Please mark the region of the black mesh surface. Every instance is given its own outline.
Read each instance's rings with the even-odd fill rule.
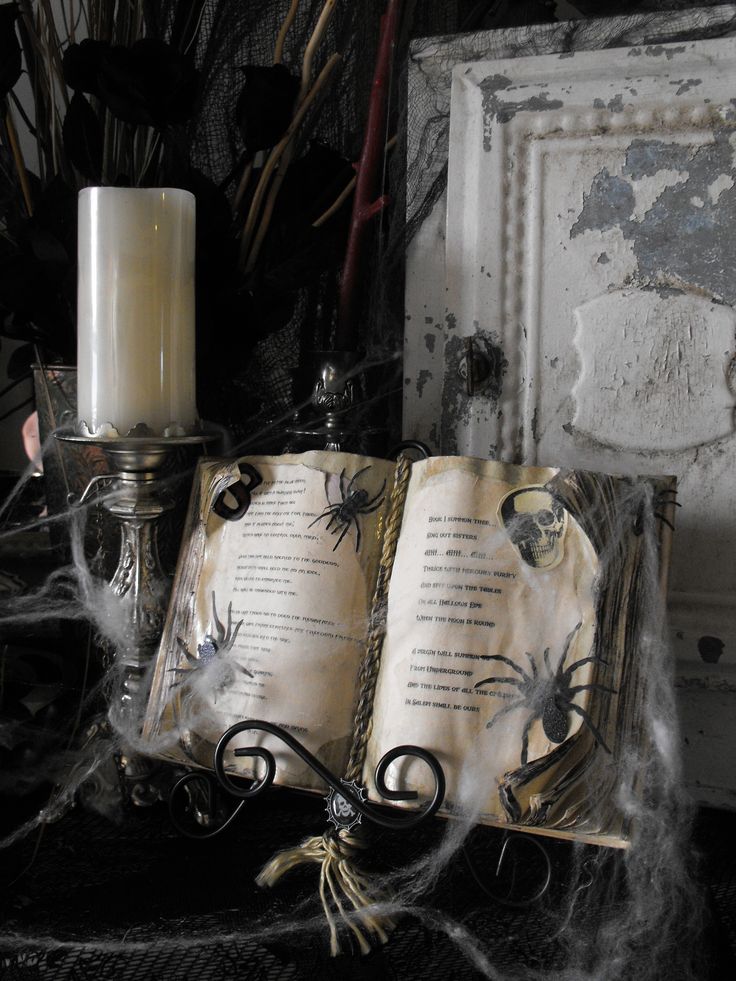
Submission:
[[[270,891],[254,886],[254,875],[275,850],[323,829],[323,801],[279,792],[266,801],[255,801],[234,831],[205,843],[182,838],[174,831],[163,808],[129,812],[120,824],[74,810],[62,821],[29,838],[5,859],[3,878],[16,879],[5,892],[0,957],[0,976],[4,979],[67,979],[97,981],[218,981],[225,978],[264,979],[469,979],[481,976],[440,926],[444,917],[478,938],[498,971],[563,968],[565,952],[549,933],[550,911],[554,909],[556,888],[564,882],[570,846],[552,843],[553,886],[546,900],[531,909],[510,909],[489,900],[476,885],[463,860],[453,862],[421,904],[428,913],[424,918],[404,917],[386,945],[368,955],[329,957],[326,932],[301,929],[315,910],[316,871],[293,872]],[[736,937],[736,847],[733,815],[703,811],[695,833],[695,844],[702,852],[702,874],[713,899],[711,921],[700,958],[704,979],[734,977]],[[429,850],[443,829],[439,823],[406,837],[385,833],[372,848],[374,871],[380,874]],[[473,852],[481,864],[498,842],[497,832],[484,831],[473,842]],[[588,910],[593,920],[605,921],[607,910]],[[292,934],[277,927],[289,919],[298,930]],[[274,927],[272,937],[263,937],[263,927]]]

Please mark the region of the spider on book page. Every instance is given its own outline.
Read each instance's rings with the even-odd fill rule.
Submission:
[[[578,692],[591,691],[615,694],[615,690],[596,683],[577,685],[571,684],[573,674],[584,665],[592,663],[604,663],[601,658],[590,656],[577,660],[565,668],[564,664],[573,638],[581,626],[580,621],[567,636],[556,670],[552,670],[549,657],[550,649],[545,647],[543,657],[547,675],[541,676],[532,653],[525,652],[530,663],[531,673],[526,671],[512,660],[504,655],[488,655],[488,659],[499,661],[508,665],[519,677],[492,676],[476,683],[474,687],[493,684],[505,684],[514,687],[516,692],[490,691],[489,695],[512,701],[493,716],[486,727],[490,728],[505,715],[517,709],[527,709],[530,713],[522,732],[521,764],[526,765],[528,761],[529,732],[535,720],[541,720],[544,733],[552,743],[561,744],[567,737],[569,729],[568,715],[571,711],[579,715],[594,737],[597,744],[610,753],[611,752],[587,711],[572,701]]]
[[[333,535],[341,532],[332,550],[335,551],[340,544],[350,528],[354,525],[356,532],[355,552],[359,551],[361,539],[361,529],[358,517],[377,511],[383,502],[383,496],[386,485],[386,478],[377,493],[371,497],[367,490],[355,485],[362,474],[372,468],[368,465],[355,473],[347,484],[344,467],[341,473],[339,482],[341,501],[330,505],[310,523],[309,528],[323,519],[329,517],[326,530],[330,529],[334,524]]]
[[[215,594],[213,590],[212,595],[212,621],[214,633],[208,631],[201,643],[197,645],[197,657],[191,653],[186,643],[181,637],[177,636],[176,640],[180,651],[185,656],[188,666],[181,668],[171,668],[172,672],[183,676],[176,685],[192,680],[186,677],[191,671],[199,671],[214,664],[224,668],[227,655],[234,645],[243,620],[242,619],[233,626],[232,611],[232,602],[228,603],[227,626],[222,623],[217,615]],[[224,674],[219,687],[224,688],[233,680],[232,669],[237,670],[253,679],[253,675],[248,669],[231,659],[227,659],[228,670]]]

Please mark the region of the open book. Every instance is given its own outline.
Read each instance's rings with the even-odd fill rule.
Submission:
[[[344,773],[351,749],[356,699],[368,632],[380,617],[383,638],[362,780],[371,799],[381,803],[374,781],[375,765],[388,750],[409,742],[434,752],[445,772],[448,790],[441,813],[452,814],[474,793],[480,822],[612,845],[625,846],[628,831],[615,803],[625,749],[636,737],[645,679],[638,654],[639,624],[650,583],[642,582],[648,547],[640,516],[655,495],[662,516],[671,518],[672,480],[625,478],[516,466],[459,457],[432,458],[415,463],[401,486],[395,482],[397,463],[347,454],[314,451],[302,455],[202,461],[196,474],[187,526],[153,682],[144,735],[172,735],[167,759],[210,768],[214,744],[230,724],[258,718],[286,728],[337,775]],[[269,734],[243,733],[239,745],[266,745],[276,757],[279,784],[324,792],[324,785],[301,760]],[[386,784],[432,794],[427,767],[416,759],[391,764]],[[241,478],[241,465],[252,488],[248,510],[236,521],[221,517],[212,509]],[[389,521],[401,523],[395,554],[388,562],[382,551]],[[659,563],[665,567],[669,528],[659,520]],[[388,581],[387,603],[374,603],[378,580]],[[230,759],[233,772],[253,775],[246,760]]]

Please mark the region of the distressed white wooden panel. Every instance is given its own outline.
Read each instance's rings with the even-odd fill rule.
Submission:
[[[477,64],[456,69],[453,92],[446,257],[448,320],[442,430],[445,450],[533,463],[551,463],[612,472],[678,474],[681,501],[671,575],[670,614],[687,712],[694,689],[702,700],[736,691],[733,665],[736,651],[736,455],[733,372],[736,355],[736,102],[736,43],[731,39]],[[470,399],[454,379],[454,361],[469,336],[497,350],[495,390]],[[736,750],[736,725],[722,735]],[[700,798],[711,803],[715,778]],[[720,787],[736,788],[723,769]]]
[[[703,447],[733,432],[733,394],[729,383],[736,336],[736,314],[730,306],[717,304],[697,293],[684,291],[662,296],[660,291],[630,287],[605,293],[574,308],[574,342],[580,369],[571,392],[573,412],[569,435],[604,446],[623,447],[640,453],[685,452],[695,447]],[[622,411],[622,401],[632,397],[631,411]]]
[[[447,37],[420,39],[412,43],[408,75],[407,192],[407,219],[411,233],[415,221],[420,223],[408,246],[406,296],[404,437],[427,441],[434,450],[451,450],[455,421],[441,410],[445,369],[443,344],[437,336],[445,329],[447,310],[445,291],[445,235],[446,197],[442,190],[448,157],[451,79],[454,66],[475,61],[596,49],[631,44],[652,45],[687,38],[728,34],[736,29],[736,6],[724,5],[713,8],[695,8],[685,11],[640,14],[589,21],[575,21]],[[434,201],[423,215],[423,204]],[[432,194],[433,186],[441,190]]]
[[[693,795],[698,802],[708,806],[736,808],[736,756],[733,739],[734,713],[734,691],[722,686],[709,689],[698,686],[679,688],[679,699],[683,734],[683,756],[685,772]]]

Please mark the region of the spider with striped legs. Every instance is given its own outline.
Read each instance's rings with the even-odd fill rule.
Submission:
[[[573,701],[576,694],[587,691],[615,694],[615,690],[597,683],[575,685],[571,684],[573,674],[583,666],[593,663],[607,663],[600,658],[591,656],[578,659],[565,668],[564,664],[572,641],[581,626],[580,621],[567,636],[557,667],[553,672],[550,662],[550,648],[545,648],[543,658],[547,674],[541,676],[532,653],[525,652],[530,664],[531,674],[505,655],[488,655],[488,660],[496,660],[508,665],[519,677],[492,676],[475,683],[475,689],[492,684],[505,684],[516,688],[515,692],[491,690],[488,695],[511,701],[494,715],[485,728],[491,728],[505,715],[518,709],[526,709],[531,713],[524,726],[522,734],[521,765],[526,765],[528,760],[529,733],[535,721],[540,720],[546,737],[553,743],[560,744],[567,738],[569,727],[569,713],[573,712],[582,718],[597,743],[607,752],[611,752],[587,711]]]

